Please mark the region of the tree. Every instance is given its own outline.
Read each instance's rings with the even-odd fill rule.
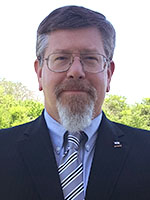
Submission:
[[[150,130],[150,98],[146,98],[142,100],[142,103],[138,103],[132,106],[131,112],[132,116],[129,121],[129,125],[131,125],[138,128],[142,128],[145,129]]]
[[[44,107],[42,103],[38,102],[34,97],[33,93],[20,83],[15,83],[4,79],[0,81],[0,128],[6,128],[14,126],[28,122],[38,117],[41,113]],[[125,124],[133,127],[146,129],[150,131],[150,98],[144,98],[141,103],[137,103],[133,105],[127,104],[125,97],[114,95],[110,95],[106,97],[103,107],[103,109],[108,118],[116,122]]]
[[[126,110],[126,113],[129,109],[129,105],[126,102],[126,98],[121,96],[114,95],[111,95],[107,96],[104,102],[103,109],[105,112],[108,118],[114,121],[121,122],[121,120],[125,113]]]
[[[32,100],[33,96],[30,96],[30,91],[23,86],[22,84],[18,83],[9,82],[4,80],[5,81],[1,81],[0,88],[0,128],[6,128],[14,126],[28,122],[34,119],[40,115],[43,109],[43,104],[33,99]],[[25,92],[25,95],[23,95],[23,92]],[[12,90],[16,92],[13,93]],[[6,86],[5,84],[6,82]]]
[[[0,79],[0,85],[3,89],[4,95],[10,95],[15,96],[13,97],[17,100],[19,100],[34,99],[35,97],[33,92],[27,89],[27,87],[22,84],[23,83],[17,82],[8,81],[5,79]]]
[[[126,98],[124,97],[119,96],[115,95],[109,95],[105,100],[103,107],[103,109],[106,114],[108,118],[116,122],[126,124],[126,125],[138,128],[147,129],[145,130],[150,130],[150,98],[144,98],[141,103],[137,103],[133,105],[130,105],[126,103]]]

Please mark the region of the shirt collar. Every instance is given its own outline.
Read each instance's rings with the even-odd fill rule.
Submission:
[[[49,130],[49,131],[53,146],[57,153],[60,151],[63,145],[64,137],[64,135],[66,131],[64,127],[50,116],[45,109],[44,112],[44,116],[47,126]],[[88,138],[87,143],[86,141],[85,147],[87,151],[90,151],[91,147],[92,149],[94,145],[96,140],[97,134],[97,130],[101,122],[102,116],[102,111],[97,117],[93,119],[91,125],[83,130],[86,134]]]
[[[85,132],[88,137],[88,139],[85,145],[85,149],[88,151],[89,151],[94,147],[97,136],[97,131],[102,119],[102,111],[97,117],[92,120],[92,122],[89,127],[85,128],[84,132]]]
[[[63,145],[64,135],[66,131],[64,127],[58,122],[55,120],[47,113],[46,108],[44,111],[44,116],[47,126],[49,130],[50,135],[54,149],[59,152]]]

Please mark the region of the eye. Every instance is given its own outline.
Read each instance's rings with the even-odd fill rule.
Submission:
[[[97,62],[98,58],[96,56],[92,56],[88,55],[90,56],[85,56],[84,59],[87,60],[96,60]]]
[[[98,62],[99,64],[99,57],[96,55],[84,55],[83,58],[82,58],[84,63],[89,65],[89,64],[93,65],[97,65]]]
[[[57,61],[57,60],[60,61],[58,60],[62,61],[68,59],[68,57],[64,56],[57,56],[57,58],[56,56],[54,60]]]
[[[52,54],[50,58],[51,61],[49,61],[53,64],[67,64],[65,63],[69,62],[70,58],[70,56],[66,54]]]

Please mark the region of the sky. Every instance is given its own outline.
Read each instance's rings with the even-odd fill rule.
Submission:
[[[150,98],[150,7],[149,0],[73,0],[28,0],[24,1],[16,0],[6,0],[0,2],[0,78],[4,78],[7,80],[17,82],[21,82],[31,90],[38,94],[38,84],[35,72],[34,71],[34,61],[36,58],[35,54],[36,32],[39,24],[51,11],[59,7],[67,5],[77,5],[89,8],[104,14],[108,20],[112,23],[116,31],[116,47],[114,57],[113,59],[116,67],[112,80],[110,94],[123,96],[127,98],[127,102],[131,103],[139,102],[144,98]]]

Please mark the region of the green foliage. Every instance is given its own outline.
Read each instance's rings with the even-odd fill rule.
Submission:
[[[14,126],[28,122],[34,119],[40,115],[44,107],[43,108],[43,104],[31,98],[30,94],[31,92],[25,88],[22,84],[18,83],[14,83],[8,82],[5,80],[1,81],[0,82],[0,128],[6,128]],[[14,93],[11,91],[15,91]],[[25,95],[23,93],[24,91]]]
[[[121,120],[125,113],[123,112],[125,111],[127,112],[129,108],[129,107],[126,102],[126,98],[124,97],[119,96],[115,95],[111,95],[109,96],[105,99],[105,100],[103,108],[105,110],[105,114],[106,114],[108,118],[114,121],[118,121],[119,122]]]
[[[126,98],[124,97],[119,96],[115,95],[109,95],[105,100],[103,107],[104,112],[105,112],[108,118],[116,122],[126,124],[126,125],[138,128],[147,129],[145,130],[150,130],[150,98],[144,98],[141,103],[137,103],[133,105],[128,105],[126,102]]]
[[[44,107],[42,103],[38,102],[34,97],[33,93],[20,83],[13,83],[4,79],[0,81],[0,129],[14,126],[28,122],[38,117],[41,113]],[[125,97],[114,95],[110,95],[106,97],[103,107],[103,109],[108,118],[119,123],[122,123],[133,127],[145,129],[150,130],[150,98],[144,98],[141,103],[137,103],[133,105],[129,105],[126,101]]]
[[[27,89],[28,88],[21,83],[19,82],[14,83],[16,82],[14,82],[8,81],[4,79],[0,79],[0,85],[3,89],[3,94],[5,95],[9,95],[13,96],[16,100],[20,100],[33,99],[34,97],[34,96],[33,92]]]

